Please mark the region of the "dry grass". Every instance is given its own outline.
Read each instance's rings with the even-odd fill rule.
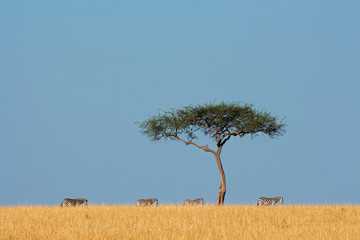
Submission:
[[[356,240],[360,240],[360,206],[287,206],[267,207],[245,206],[227,206],[219,207],[210,205],[195,207],[186,207],[174,205],[156,207],[116,206],[96,206],[63,208],[57,207],[0,207],[0,239],[17,239],[21,240],[42,239],[64,239],[68,240],[101,239],[191,239],[232,239],[257,239],[278,240],[293,239]]]

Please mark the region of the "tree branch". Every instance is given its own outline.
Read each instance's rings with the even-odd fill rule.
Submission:
[[[218,136],[218,140],[217,143],[219,147],[224,145],[231,137],[232,136],[239,136],[241,137],[246,136],[244,135],[252,132],[245,132],[241,131],[235,132],[231,132],[228,130],[227,129],[228,133],[224,134],[221,138],[219,134]]]
[[[178,136],[176,135],[174,135],[174,137],[183,142],[187,145],[193,145],[199,148],[200,149],[204,150],[206,152],[212,152],[210,153],[216,154],[216,152],[208,147],[207,145],[205,146],[201,146],[191,141],[186,141]]]
[[[204,123],[200,121],[199,123],[203,125],[204,126],[206,127],[204,128],[208,128],[208,129],[216,134],[218,134],[218,131],[217,131],[209,126],[209,125],[205,120],[205,123]]]
[[[232,132],[229,131],[229,132],[224,135],[227,136],[240,136],[241,137],[246,136],[244,135],[252,132],[246,132],[242,131]]]
[[[221,139],[220,146],[222,146],[229,140],[232,135],[225,135],[225,136]],[[225,140],[224,138],[226,136]]]

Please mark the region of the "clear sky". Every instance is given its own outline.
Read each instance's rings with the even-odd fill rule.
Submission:
[[[222,157],[227,183],[226,204],[255,204],[259,196],[283,196],[286,204],[360,204],[360,193],[358,185],[360,181],[360,95],[360,1],[308,0],[298,1],[87,1],[0,1],[0,205],[37,204],[59,205],[63,198],[87,197],[89,204],[134,204],[138,198],[157,197],[160,203],[181,203],[188,198],[203,197],[207,203],[215,203],[220,182],[220,176],[213,155],[179,142],[151,142],[140,134],[137,122],[144,120],[161,110],[198,104],[243,101],[270,112],[288,124],[286,135],[273,139],[265,137],[233,139],[224,146]],[[204,138],[199,144],[213,146],[213,142]]]

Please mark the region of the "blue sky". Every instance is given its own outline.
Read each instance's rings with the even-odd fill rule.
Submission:
[[[287,134],[276,139],[264,137],[233,139],[226,144],[221,155],[227,181],[226,204],[255,204],[259,196],[283,196],[286,204],[360,204],[360,193],[357,186],[360,181],[360,128],[358,123],[360,116],[360,30],[360,2],[355,1],[163,1],[24,1],[0,1],[0,206],[32,204],[56,205],[65,197],[86,197],[90,204],[134,204],[138,198],[157,197],[160,203],[181,203],[188,198],[203,197],[207,203],[215,203],[220,179],[214,156],[179,142],[165,142],[153,143],[141,135],[135,122],[142,121],[162,110],[197,104],[241,101],[254,104],[256,108],[266,110],[288,123]],[[213,146],[213,142],[204,138],[199,144]]]

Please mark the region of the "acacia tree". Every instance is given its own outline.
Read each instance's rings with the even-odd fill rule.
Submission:
[[[219,104],[207,104],[195,106],[188,106],[181,109],[174,109],[160,113],[151,117],[146,121],[139,123],[142,134],[146,135],[151,141],[168,140],[178,140],[188,145],[192,145],[207,152],[212,153],[215,157],[220,174],[221,180],[217,200],[218,205],[223,205],[226,192],[226,184],[225,175],[220,156],[225,143],[233,137],[243,137],[249,134],[253,137],[261,133],[267,135],[271,138],[282,135],[285,131],[286,124],[283,123],[275,117],[264,111],[257,111],[251,104],[231,103],[223,103]],[[197,142],[199,132],[216,142],[216,148],[212,149],[207,145],[202,145]]]

